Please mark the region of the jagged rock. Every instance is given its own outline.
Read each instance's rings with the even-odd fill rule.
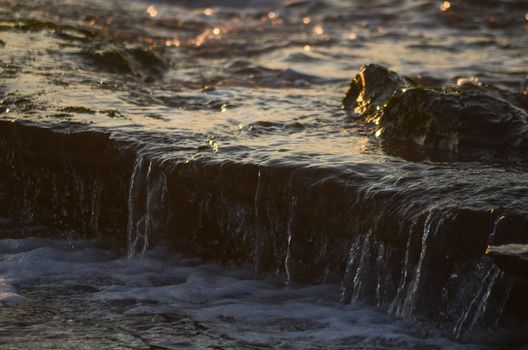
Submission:
[[[506,245],[494,246],[489,246],[486,253],[493,258],[496,264],[504,271],[515,275],[528,276],[528,245],[524,244],[504,244]]]
[[[373,116],[382,106],[395,92],[410,85],[410,81],[401,77],[396,73],[382,66],[375,64],[369,64],[362,67],[359,72],[351,83],[348,91],[344,99],[343,104],[346,110],[352,110],[364,116]]]
[[[490,160],[515,161],[528,158],[528,115],[526,111],[502,98],[492,96],[483,89],[452,88],[448,89],[429,89],[415,86],[395,73],[377,65],[368,65],[362,68],[354,80],[344,100],[344,107],[349,111],[353,110],[375,125],[377,135],[382,137],[384,141],[395,142],[433,154],[441,154],[460,160]],[[493,90],[493,95],[498,96]]]

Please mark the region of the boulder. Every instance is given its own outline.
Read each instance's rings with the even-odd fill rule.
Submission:
[[[358,114],[374,125],[376,135],[382,138],[384,142],[406,146],[393,148],[397,150],[408,148],[417,149],[430,155],[442,155],[459,160],[486,160],[514,162],[528,158],[528,115],[527,111],[505,99],[498,97],[495,92],[488,94],[485,89],[467,89],[462,87],[442,89],[430,89],[414,85],[410,80],[400,77],[396,73],[377,65],[367,65],[361,69],[352,83],[343,103],[346,110]]]

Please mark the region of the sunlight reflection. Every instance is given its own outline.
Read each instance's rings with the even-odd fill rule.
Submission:
[[[151,5],[147,7],[146,11],[150,17],[154,17],[157,16],[158,12],[158,11],[155,6]]]
[[[181,44],[180,40],[177,39],[177,38],[173,38],[175,39],[167,40],[165,42],[165,46],[170,47],[179,47]]]
[[[447,11],[450,7],[451,9],[451,3],[448,1],[443,1],[440,6],[440,10],[443,11]]]

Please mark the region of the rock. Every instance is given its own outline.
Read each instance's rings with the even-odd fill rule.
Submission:
[[[12,221],[11,219],[0,217],[0,227],[8,226],[11,225]]]
[[[454,90],[434,90],[419,88],[411,88],[401,92],[395,93],[380,112],[375,116],[379,120],[378,129],[385,139],[390,139],[411,142],[416,146],[432,151],[448,153],[460,159],[479,159],[494,158],[508,160],[518,157],[526,157],[528,148],[528,116],[525,112],[507,102],[479,92],[465,92]]]
[[[504,271],[515,275],[528,276],[528,245],[524,244],[504,244],[506,245],[494,246],[488,246],[486,254],[493,258],[496,264]]]
[[[412,84],[410,81],[401,77],[396,73],[382,66],[375,64],[369,64],[362,67],[359,72],[351,83],[348,91],[343,101],[344,108],[349,111],[354,111],[364,116],[373,116],[381,106],[388,101],[393,94],[400,89],[407,87]]]
[[[497,97],[496,90],[489,94],[483,89],[467,89],[463,88],[431,89],[415,86],[411,82],[384,68],[376,65],[368,65],[362,68],[354,80],[344,100],[345,109],[349,111],[353,110],[375,126],[376,136],[381,136],[384,142],[396,143],[405,147],[424,151],[430,155],[442,155],[459,160],[482,160],[515,161],[528,159],[528,114],[525,110],[502,98]]]

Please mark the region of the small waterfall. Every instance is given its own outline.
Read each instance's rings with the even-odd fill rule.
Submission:
[[[376,285],[376,306],[381,307],[384,301],[384,297],[386,292],[385,288],[386,288],[387,279],[390,278],[390,274],[387,271],[387,250],[384,243],[379,243],[378,251],[376,257],[376,270],[377,274]]]
[[[71,175],[73,178],[73,187],[71,190],[70,196],[73,198],[77,198],[78,203],[80,211],[75,212],[74,216],[78,218],[79,222],[81,222],[82,226],[86,228],[88,223],[86,219],[87,219],[87,207],[85,204],[86,200],[85,195],[85,184],[82,178],[75,171],[71,163],[72,162],[67,162]]]
[[[433,241],[437,234],[437,230],[445,218],[440,218],[436,220],[435,210],[430,210],[423,225],[420,224],[421,220],[417,218],[414,219],[410,228],[409,233],[399,286],[395,297],[389,311],[399,317],[407,317],[413,314],[416,310],[420,301],[423,296],[423,290],[425,274],[430,257],[431,246]]]
[[[289,214],[287,228],[287,247],[286,256],[284,260],[284,267],[286,275],[286,283],[287,285],[292,282],[291,259],[291,250],[293,235],[293,227],[295,214],[295,210],[297,205],[297,198],[293,195],[290,203]]]
[[[92,195],[91,202],[91,220],[90,224],[96,237],[99,237],[99,223],[101,211],[102,195],[103,190],[103,186],[99,181],[95,181],[93,185]]]
[[[400,309],[398,314],[401,316],[407,316],[411,315],[415,311],[417,299],[419,295],[419,291],[423,282],[424,263],[427,255],[428,249],[429,238],[431,233],[431,228],[433,217],[432,212],[430,212],[427,217],[424,226],[421,242],[421,249],[419,258],[418,263],[415,269],[414,275],[410,285],[409,284],[408,292],[401,309]]]
[[[371,229],[366,234],[358,235],[353,241],[350,246],[348,259],[341,289],[341,301],[345,303],[354,302],[358,300],[363,294],[364,290],[368,288],[369,283],[372,278],[370,266],[373,248],[375,245],[374,239]]]
[[[396,296],[389,310],[391,314],[392,313],[398,315],[402,314],[402,306],[404,303],[407,294],[407,290],[410,283],[413,277],[414,257],[415,253],[413,247],[414,249],[414,242],[413,238],[419,231],[419,222],[418,218],[414,218],[410,227],[407,241],[406,246],[404,262],[403,263],[400,281],[396,294]]]
[[[142,256],[149,247],[154,231],[160,231],[164,229],[163,224],[167,219],[163,209],[168,205],[165,202],[167,198],[167,181],[164,173],[155,169],[153,160],[147,160],[145,155],[140,153],[136,159],[130,182],[128,204],[128,225],[127,229],[128,257],[131,258],[138,256]]]
[[[353,279],[353,291],[351,299],[351,302],[356,302],[361,295],[361,293],[368,283],[369,275],[371,271],[369,271],[369,263],[371,255],[371,250],[373,243],[373,236],[371,230],[365,235],[363,235],[363,239],[361,243],[360,247],[359,255],[355,255],[359,258],[357,265],[356,272]]]
[[[457,340],[462,340],[473,332],[478,324],[478,323],[485,315],[490,303],[490,299],[493,290],[498,281],[503,277],[503,273],[496,265],[492,265],[488,270],[482,281],[481,285],[469,306],[459,319],[457,322],[453,332]],[[497,320],[500,316],[498,314]]]
[[[136,255],[136,245],[140,237],[138,225],[140,223],[136,221],[136,216],[135,214],[137,205],[139,200],[140,190],[145,181],[143,168],[144,158],[141,154],[138,154],[137,158],[136,158],[133,171],[130,182],[128,201],[128,218],[127,233],[128,253],[128,257],[131,258]]]
[[[261,216],[260,208],[262,181],[262,175],[259,167],[257,174],[257,181],[254,198],[254,230],[255,234],[254,249],[253,253],[254,257],[254,272],[256,276],[261,270],[262,264],[261,252],[262,254],[262,244],[263,246],[262,237],[263,233],[260,231],[262,230],[259,219]]]

